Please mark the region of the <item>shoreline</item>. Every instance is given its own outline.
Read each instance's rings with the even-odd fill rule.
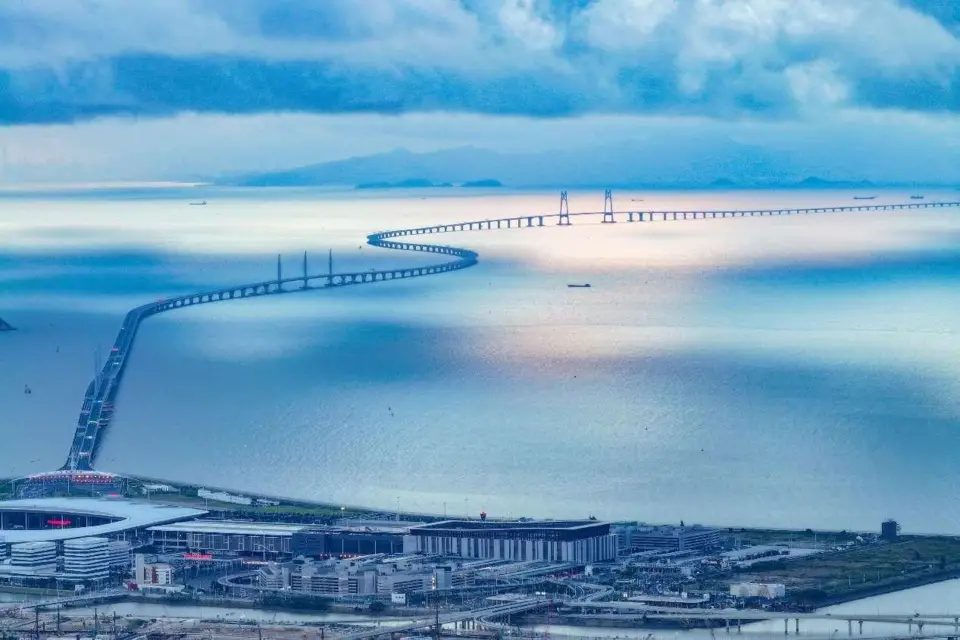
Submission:
[[[637,616],[625,616],[623,621],[607,618],[600,618],[593,620],[585,620],[583,616],[572,617],[559,614],[551,615],[536,614],[514,617],[519,625],[560,625],[576,627],[603,627],[659,630],[670,629],[680,630],[689,629],[707,629],[724,627],[726,623],[720,620],[707,620],[694,616],[672,620],[651,620],[638,624]],[[884,595],[960,579],[960,568],[943,571],[898,583],[869,587],[826,598],[811,609],[814,611]],[[750,620],[741,622],[742,627],[768,620]],[[755,609],[743,609],[747,611],[758,611]]]

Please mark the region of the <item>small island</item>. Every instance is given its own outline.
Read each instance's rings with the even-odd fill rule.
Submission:
[[[354,188],[358,190],[377,189],[411,189],[434,188],[449,188],[454,186],[451,182],[434,182],[430,180],[421,178],[411,178],[396,182],[382,181],[369,182],[357,184]],[[494,188],[503,186],[500,181],[493,179],[480,179],[482,180],[467,181],[460,184],[460,188]]]
[[[460,186],[463,188],[485,188],[502,187],[503,185],[500,181],[493,179],[484,179],[480,180],[463,182]]]
[[[356,184],[355,189],[359,190],[366,189],[392,189],[415,188],[441,188],[452,187],[453,185],[447,182],[439,183],[435,183],[426,179],[416,178],[412,178],[396,182],[392,182],[382,181]]]

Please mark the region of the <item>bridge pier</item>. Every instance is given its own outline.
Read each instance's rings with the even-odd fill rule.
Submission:
[[[859,635],[862,635],[863,633],[863,622],[861,619],[859,622],[858,620],[859,630]]]
[[[795,618],[795,635],[799,635],[800,631],[799,630],[799,624],[800,620],[799,618]]]
[[[544,225],[544,221],[543,216],[538,216],[538,225],[539,227],[543,227]]]
[[[789,620],[788,618],[784,618],[784,635],[789,635]]]
[[[852,624],[852,620],[849,620],[848,618],[848,636],[852,636],[853,635]]]

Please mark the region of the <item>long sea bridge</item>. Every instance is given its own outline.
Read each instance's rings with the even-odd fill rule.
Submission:
[[[112,475],[94,471],[94,463],[113,416],[115,402],[140,323],[156,314],[197,305],[264,296],[408,279],[451,272],[472,267],[478,263],[479,255],[471,250],[450,245],[428,244],[412,237],[446,233],[543,227],[548,225],[566,227],[576,222],[596,219],[605,224],[620,222],[642,224],[676,221],[854,212],[907,211],[960,207],[960,202],[918,202],[899,204],[863,204],[847,206],[733,210],[614,210],[612,192],[606,190],[603,211],[570,212],[566,192],[561,192],[560,207],[558,213],[514,216],[443,224],[378,232],[367,236],[367,245],[402,251],[438,254],[450,259],[429,265],[364,271],[333,272],[332,261],[325,272],[311,272],[304,253],[302,272],[285,277],[278,257],[276,277],[268,280],[162,299],[136,307],[127,313],[106,361],[87,388],[66,462],[58,471],[31,476],[34,491],[46,485],[65,483],[84,483],[92,486],[112,486]]]

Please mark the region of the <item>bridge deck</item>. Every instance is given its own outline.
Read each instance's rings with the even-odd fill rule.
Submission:
[[[582,212],[517,216],[378,232],[367,236],[367,243],[372,246],[395,250],[434,253],[452,257],[452,260],[426,266],[339,273],[318,273],[240,285],[161,300],[140,306],[128,312],[103,368],[87,388],[68,456],[62,470],[91,471],[113,415],[114,404],[139,326],[146,319],[158,313],[200,304],[301,291],[381,282],[446,273],[475,266],[480,258],[476,252],[460,247],[391,240],[399,237],[477,230],[542,227],[548,219],[557,219],[560,226],[572,225],[570,218],[602,216],[602,222],[616,222],[618,217],[628,222],[651,222],[841,212],[918,210],[960,206],[960,202],[926,202],[918,203],[752,210]]]

